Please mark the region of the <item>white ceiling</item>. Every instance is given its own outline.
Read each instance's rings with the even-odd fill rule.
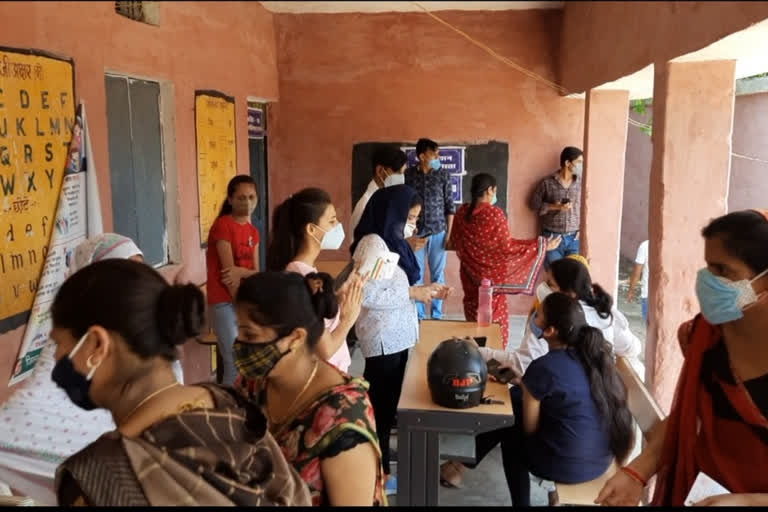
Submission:
[[[341,13],[350,12],[367,13],[390,12],[417,12],[423,10],[414,2],[408,1],[267,1],[262,1],[261,3],[268,11],[276,13]],[[545,9],[562,9],[564,1],[425,1],[420,3],[430,11],[458,10],[477,11],[514,10]]]

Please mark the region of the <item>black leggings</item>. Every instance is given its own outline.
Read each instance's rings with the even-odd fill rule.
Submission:
[[[502,458],[502,463],[513,506],[521,506],[526,507],[530,506],[530,483],[526,453],[525,437],[521,420],[522,416],[522,394],[519,386],[509,389],[516,421],[514,426],[491,431],[476,436],[476,462],[472,464],[463,464],[467,467],[474,468],[478,466],[488,453],[494,449],[496,445],[501,444]]]
[[[408,357],[408,349],[397,353],[366,358],[365,362],[364,379],[369,382],[370,386],[368,393],[373,409],[379,443],[382,453],[382,464],[386,475],[390,474],[389,442],[391,430],[394,424]]]

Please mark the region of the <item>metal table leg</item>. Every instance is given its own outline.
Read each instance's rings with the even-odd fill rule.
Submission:
[[[420,428],[411,428],[422,422],[419,415],[402,411],[399,415],[398,436],[398,477],[397,506],[438,506],[440,456],[439,449],[439,432],[435,430],[424,430]]]

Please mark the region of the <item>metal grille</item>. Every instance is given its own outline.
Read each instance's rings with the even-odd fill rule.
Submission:
[[[133,20],[143,22],[145,21],[144,10],[143,6],[144,2],[142,1],[115,1],[115,9],[118,14],[125,16]]]

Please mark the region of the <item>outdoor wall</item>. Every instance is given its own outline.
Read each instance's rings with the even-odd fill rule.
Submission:
[[[663,62],[702,48],[768,17],[768,2],[681,2],[677,1],[657,2],[642,1],[634,2],[603,2],[569,1],[564,4],[563,23],[560,42],[559,82],[570,91],[579,92],[623,77],[657,62]]]
[[[732,139],[732,153],[758,158],[763,162],[732,156],[728,203],[729,211],[753,208],[765,208],[768,203],[768,154],[765,143],[768,139],[768,125],[765,121],[768,117],[768,91],[764,93],[737,95],[735,100],[734,123]],[[649,179],[652,154],[652,146],[650,137],[640,131],[637,127],[629,126],[627,145],[621,240],[621,254],[628,258],[634,258],[639,244],[648,237],[648,214]],[[631,117],[641,122],[647,122],[653,108],[649,106],[645,117],[630,111]]]
[[[535,183],[558,167],[559,153],[565,145],[583,145],[584,100],[561,98],[556,92],[503,64],[423,13],[386,13],[382,14],[275,15],[281,102],[272,109],[269,144],[270,188],[273,205],[309,184],[325,188],[331,195],[348,234],[342,251],[322,255],[324,259],[349,258],[351,201],[350,190],[352,147],[357,142],[416,140],[423,136],[437,141],[474,143],[493,139],[509,143],[508,213],[513,237],[532,238],[537,232],[536,217],[526,206]],[[440,12],[439,16],[526,68],[553,80],[557,55],[561,13],[557,9],[495,12]],[[445,309],[448,314],[462,314],[457,258],[451,253],[446,280],[458,290]],[[530,297],[511,299],[512,312],[525,312],[531,301]]]
[[[187,271],[194,282],[202,283],[206,281],[204,253],[200,248],[198,215],[194,114],[194,90],[199,89],[217,89],[236,98],[238,170],[248,172],[246,96],[277,98],[278,90],[273,23],[272,15],[255,2],[160,2],[160,25],[153,26],[131,20],[115,13],[115,2],[0,2],[0,11],[3,27],[0,44],[7,47],[40,49],[75,59],[76,95],[86,103],[106,231],[112,228],[112,216],[104,73],[108,70],[142,78],[171,81],[174,88],[175,122],[171,128],[175,131],[176,169],[166,169],[166,173],[178,172],[181,227],[181,253]],[[19,348],[23,327],[0,337],[0,403],[10,394],[6,384]],[[208,377],[209,368],[208,350],[189,342],[185,347],[184,365],[187,380],[198,381]]]

